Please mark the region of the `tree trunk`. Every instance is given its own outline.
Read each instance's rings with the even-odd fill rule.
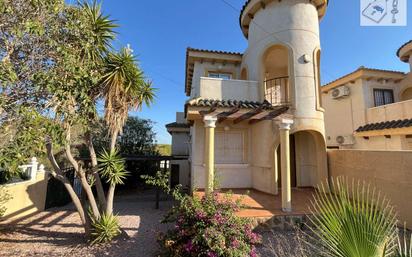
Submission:
[[[93,139],[92,135],[90,131],[88,131],[86,135],[86,139],[88,146],[90,154],[93,175],[95,179],[95,184],[99,202],[101,210],[105,210],[107,205],[104,191],[100,176],[98,172],[98,164],[95,150],[93,144]]]
[[[110,150],[113,151],[115,150],[117,138],[119,133],[119,130],[117,129],[115,129],[112,134],[111,137],[111,139]]]
[[[95,198],[92,191],[91,187],[88,182],[85,174],[81,167],[80,166],[78,173],[78,174],[80,177],[82,186],[85,191],[86,194],[95,219],[99,219],[100,217],[100,212],[97,205]]]
[[[110,185],[110,187],[108,191],[107,198],[107,203],[106,214],[108,215],[112,215],[113,211],[114,194],[115,192],[115,185]]]
[[[86,214],[79,198],[75,192],[70,182],[62,171],[57,163],[53,154],[52,144],[49,137],[46,141],[46,146],[48,158],[51,163],[53,167],[53,169],[51,172],[52,176],[61,182],[62,182],[70,196],[75,207],[80,217],[83,226],[85,230],[85,234],[88,236],[90,231],[87,220],[87,216]]]
[[[80,177],[82,186],[86,193],[89,201],[89,203],[92,209],[95,220],[100,218],[100,213],[94,196],[90,186],[87,180],[86,175],[83,169],[75,159],[72,154],[70,144],[71,140],[71,130],[70,126],[68,126],[66,132],[67,132],[66,137],[66,142],[67,140],[65,147],[66,156],[69,161],[72,165],[76,171],[76,174]]]

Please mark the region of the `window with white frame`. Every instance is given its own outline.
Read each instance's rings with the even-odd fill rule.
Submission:
[[[209,72],[208,75],[211,78],[217,78],[221,79],[230,80],[232,77],[233,76],[229,73],[225,73],[213,72]]]
[[[242,131],[217,131],[215,135],[215,160],[217,164],[240,164],[244,163],[244,137]]]

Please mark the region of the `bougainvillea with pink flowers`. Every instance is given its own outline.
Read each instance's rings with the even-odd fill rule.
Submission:
[[[252,231],[252,227],[248,219],[236,216],[235,214],[240,208],[240,201],[234,202],[229,196],[223,197],[219,197],[217,192],[200,198],[187,196],[182,198],[178,205],[174,207],[164,221],[167,223],[175,223],[174,227],[165,234],[161,235],[159,240],[164,256],[181,257],[236,257],[257,256],[255,246],[261,242],[261,237]]]

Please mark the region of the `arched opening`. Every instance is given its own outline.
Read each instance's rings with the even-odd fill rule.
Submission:
[[[290,161],[291,183],[291,187],[315,187],[328,179],[326,147],[323,137],[319,132],[313,131],[300,131],[290,135]],[[275,176],[277,183],[277,187],[281,189],[281,161],[280,144],[275,149],[274,171],[276,172]]]
[[[289,102],[289,50],[287,47],[280,45],[276,45],[271,47],[267,50],[263,56],[263,73],[264,91],[265,99],[274,105],[282,104]]]
[[[316,49],[314,55],[314,61],[315,79],[315,83],[316,87],[317,87],[315,92],[317,93],[317,104],[316,108],[319,110],[321,107],[322,109],[322,104],[321,85],[321,53],[320,49]]]
[[[309,130],[307,131],[300,131],[293,134],[294,138],[295,162],[296,183],[297,187],[316,187],[320,183],[328,179],[327,166],[327,155],[325,142],[323,136],[318,132]]]
[[[241,72],[241,76],[240,79],[243,80],[248,80],[248,78],[247,69],[245,68],[243,68]]]
[[[410,87],[408,88],[402,92],[401,97],[400,97],[402,101],[411,100],[412,100],[412,87]]]

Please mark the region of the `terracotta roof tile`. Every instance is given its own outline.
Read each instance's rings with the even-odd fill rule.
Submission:
[[[185,123],[180,123],[175,122],[167,124],[164,126],[167,128],[190,128],[189,124]]]
[[[396,120],[383,122],[377,123],[373,123],[367,124],[358,128],[356,131],[357,132],[361,132],[377,130],[391,129],[400,128],[412,127],[412,119],[405,119],[403,120]]]
[[[266,110],[273,110],[277,108],[276,106],[272,106],[268,101],[260,102],[249,101],[227,100],[202,99],[198,99],[195,101],[190,101],[188,102],[188,106],[199,107],[224,107],[229,108],[234,107],[238,107],[242,109],[255,109],[262,108]]]
[[[215,50],[199,49],[188,47],[187,50],[187,52],[191,51],[207,53],[225,54],[232,55],[237,55],[242,56],[242,54],[237,52],[221,51]]]
[[[362,70],[369,71],[387,72],[393,73],[404,74],[405,74],[404,72],[392,70],[379,69],[373,68],[369,68],[362,66],[359,67],[359,68],[352,72],[338,78],[334,80],[323,85],[323,87],[325,87],[333,83],[351,75],[357,72]]]
[[[400,57],[400,52],[402,49],[404,47],[411,43],[412,43],[412,40],[411,40],[407,42],[402,45],[397,51],[397,56]]]

